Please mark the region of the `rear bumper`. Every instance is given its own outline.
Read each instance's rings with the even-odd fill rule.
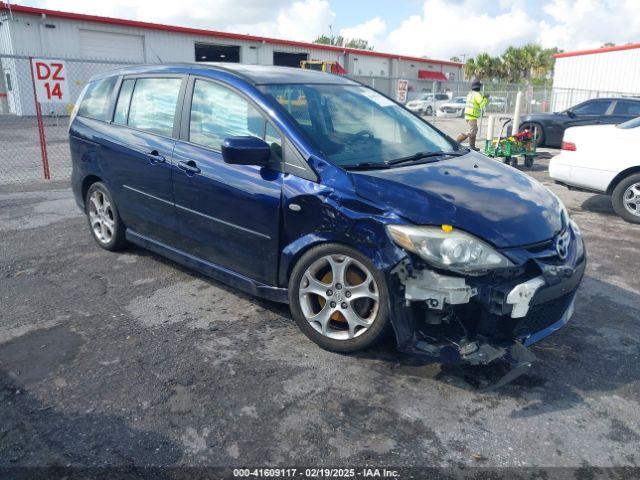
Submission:
[[[551,159],[549,163],[549,173],[550,177],[556,180],[569,183],[571,178],[571,164],[566,157],[567,153],[563,152],[556,156]]]

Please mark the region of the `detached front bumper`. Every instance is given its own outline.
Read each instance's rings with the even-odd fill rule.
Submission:
[[[536,357],[526,348],[553,333],[566,324],[573,314],[576,292],[584,274],[586,259],[582,240],[577,232],[568,229],[562,235],[571,237],[570,246],[565,259],[560,259],[555,247],[555,240],[542,245],[512,249],[509,253],[512,258],[517,258],[520,266],[500,274],[481,277],[461,276],[428,268],[418,260],[409,257],[394,268],[388,276],[391,294],[391,315],[400,351],[444,363],[465,363],[473,365],[485,365],[500,359],[506,360],[523,373]]]

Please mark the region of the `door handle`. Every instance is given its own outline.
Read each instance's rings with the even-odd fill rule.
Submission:
[[[166,162],[166,158],[160,154],[157,150],[154,150],[148,154],[148,157],[151,164],[165,163]]]
[[[196,163],[192,160],[188,160],[190,161],[179,161],[178,164],[178,168],[182,170],[189,176],[190,176],[201,173],[201,169],[197,167]]]

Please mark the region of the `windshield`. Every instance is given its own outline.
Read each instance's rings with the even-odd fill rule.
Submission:
[[[617,125],[617,127],[623,129],[627,129],[636,128],[640,126],[640,117],[639,117],[632,119],[625,122]]]
[[[327,160],[341,167],[348,167],[364,164],[379,165],[420,152],[454,151],[457,145],[414,115],[374,90],[359,85],[299,84],[262,85],[263,92],[274,98],[289,114],[310,143],[323,153]]]

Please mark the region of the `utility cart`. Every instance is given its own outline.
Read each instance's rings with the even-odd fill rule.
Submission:
[[[509,127],[512,122],[512,118],[500,118],[499,121],[503,122],[498,138],[487,138],[485,141],[484,154],[493,158],[502,158],[505,164],[511,165],[515,167],[518,165],[518,156],[524,157],[524,167],[531,168],[537,155],[536,148],[537,131],[526,130],[512,134]]]

